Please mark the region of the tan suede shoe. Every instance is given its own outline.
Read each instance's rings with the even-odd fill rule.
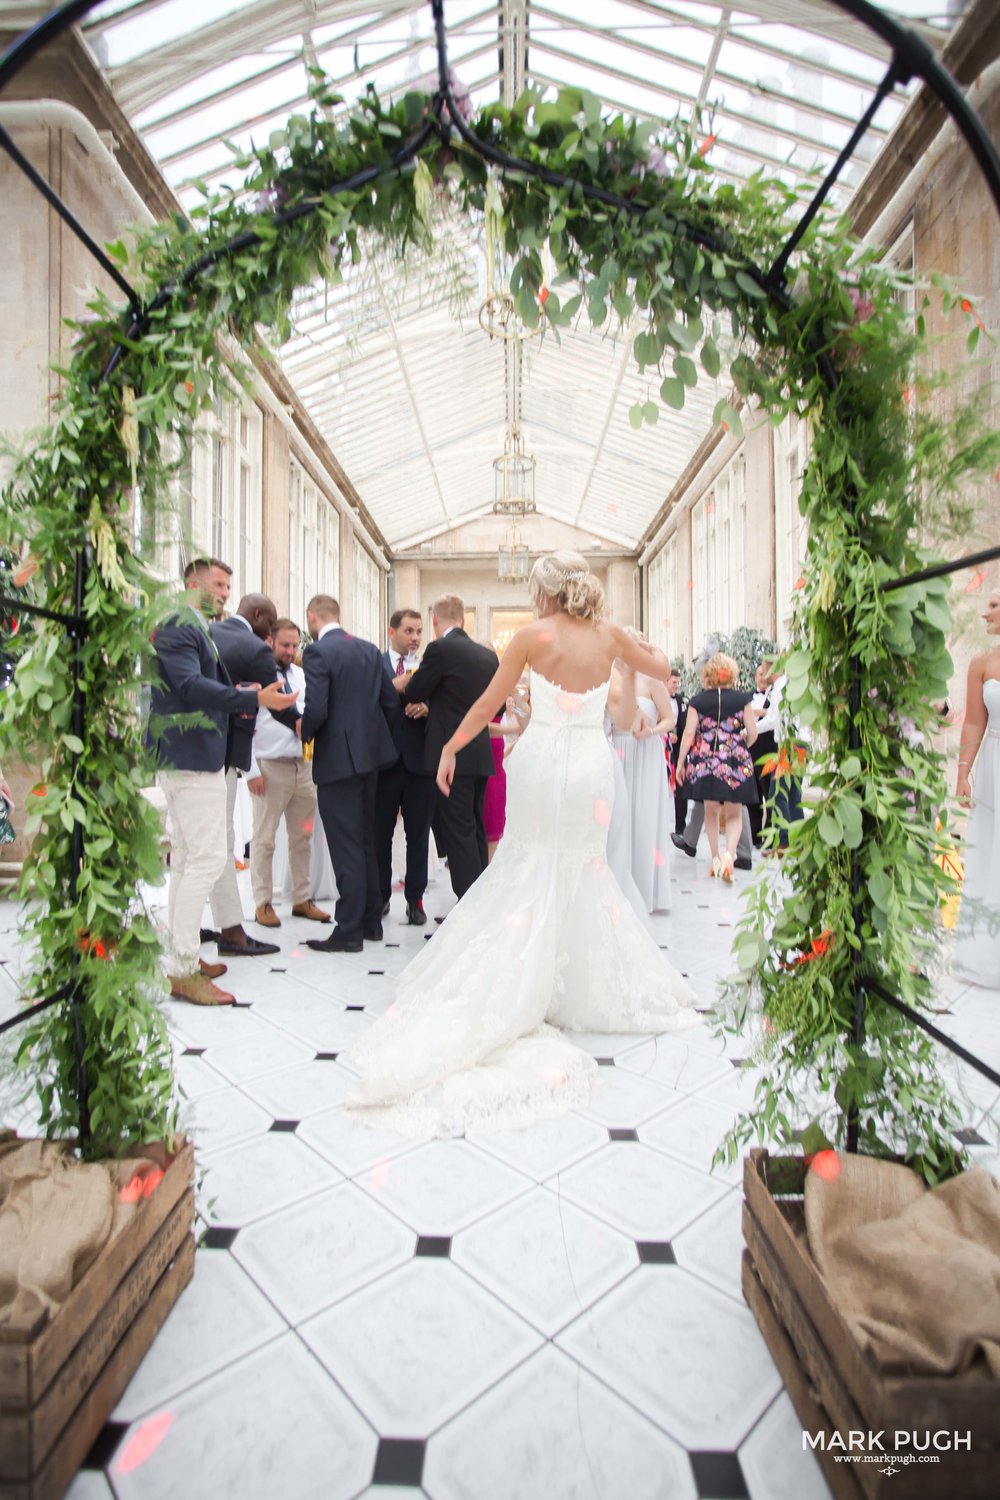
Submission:
[[[255,913],[255,921],[259,924],[268,927],[276,928],[281,926],[281,921],[274,909],[272,903],[268,902],[257,907]]]
[[[235,996],[220,989],[199,971],[194,974],[169,978],[172,998],[201,1006],[216,1006],[235,1004]]]
[[[214,980],[224,975],[227,971],[227,965],[220,962],[214,963],[199,958],[199,968],[202,975],[209,980]]]
[[[329,922],[331,918],[330,914],[318,907],[313,901],[309,901],[296,905],[291,908],[293,915],[303,917],[309,920],[321,922]]]

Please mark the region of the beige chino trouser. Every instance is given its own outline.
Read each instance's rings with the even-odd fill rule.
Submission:
[[[257,908],[273,901],[273,857],[277,830],[283,815],[286,825],[293,906],[304,904],[310,900],[312,839],[317,815],[317,800],[311,765],[299,757],[275,757],[259,761],[258,769],[265,782],[265,794],[253,797],[253,829],[251,843],[251,880],[254,903]]]
[[[173,977],[186,977],[198,972],[201,924],[205,905],[222,872],[227,856],[226,820],[227,814],[227,791],[225,773],[175,770],[159,770],[156,780],[164,795],[170,824],[171,852],[168,897],[168,970]],[[232,813],[229,809],[229,849],[232,845]]]

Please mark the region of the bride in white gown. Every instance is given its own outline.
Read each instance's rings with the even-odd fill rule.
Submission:
[[[538,560],[528,583],[540,618],[514,635],[495,677],[442,752],[437,785],[447,796],[458,750],[482,730],[505,702],[526,665],[531,675],[532,718],[508,764],[507,825],[494,860],[400,978],[396,1000],[348,1057],[363,1077],[346,1103],[372,1124],[409,1133],[454,1134],[521,1127],[587,1103],[597,1073],[595,1059],[563,1036],[564,1031],[656,1033],[697,1024],[693,992],[667,962],[625,898],[606,861],[608,830],[614,798],[614,768],[604,730],[604,712],[613,663],[667,679],[668,659],[602,619],[603,591],[581,555],[566,551]]]
[[[957,793],[959,800],[971,809],[968,822],[963,889],[952,968],[955,974],[984,987],[1000,991],[1000,645],[973,658],[969,668],[966,707],[959,755]],[[1000,588],[991,592],[984,615],[990,636],[1000,636]]]

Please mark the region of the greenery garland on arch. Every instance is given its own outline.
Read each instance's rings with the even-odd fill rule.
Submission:
[[[318,79],[314,112],[295,117],[250,159],[242,188],[108,248],[148,303],[139,329],[101,296],[80,325],[51,425],[18,465],[3,500],[1,544],[29,537],[46,608],[72,611],[75,554],[85,545],[92,557],[84,603],[89,632],[81,648],[87,739],[70,731],[70,655],[60,626],[37,623],[5,700],[0,749],[42,758],[42,782],[33,790],[30,929],[39,949],[29,990],[38,999],[81,977],[94,1153],[170,1131],[175,1106],[154,928],[135,902],[138,883],[160,877],[159,820],[140,792],[152,774],[141,745],[136,678],[152,672],[151,633],[171,601],[132,550],[135,493],[148,508],[171,481],[171,434],[242,375],[221,354],[222,334],[258,347],[261,323],[284,338],[295,290],[359,261],[366,238],[399,247],[428,242],[437,198],[498,226],[513,264],[511,287],[521,319],[557,330],[586,313],[593,325],[642,319],[633,352],[651,395],[629,414],[635,426],[681,406],[701,367],[714,378],[727,360],[736,391],[777,423],[793,410],[810,423],[813,445],[799,503],[810,529],[788,669],[790,706],[816,737],[813,779],[824,797],[818,814],[797,827],[786,866],[793,888],[762,881],[736,942],[740,973],[728,986],[736,1025],[758,1013],[769,1063],[754,1110],[732,1138],[792,1133],[804,1073],[813,1076],[827,1134],[840,1140],[847,1108],[860,1109],[862,1149],[904,1152],[932,1177],[956,1168],[949,1133],[955,1115],[933,1065],[932,1044],[888,1006],[870,1009],[864,1046],[849,1043],[855,962],[914,1005],[928,1000],[925,964],[943,879],[933,865],[932,810],[947,800],[940,758],[901,725],[926,733],[949,676],[947,584],[933,581],[884,597],[878,583],[923,564],[919,533],[929,506],[947,530],[965,517],[964,484],[997,470],[1000,444],[971,405],[945,422],[933,416],[918,377],[927,342],[898,297],[901,283],[829,217],[819,216],[795,255],[796,281],[785,303],[768,295],[754,266],[773,263],[802,196],[758,174],[739,188],[715,179],[702,145],[682,126],[661,134],[628,117],[603,118],[598,100],[573,90],[487,107],[469,124],[478,139],[563,176],[562,186],[513,170],[497,176],[453,131],[428,129],[414,161],[394,170],[391,157],[429,121],[433,101],[414,93],[389,106],[371,92],[337,122],[327,117],[336,99]],[[66,1136],[79,1127],[72,1009],[58,1005],[30,1024],[18,1055],[37,1080],[45,1129]],[[859,751],[849,749],[851,656],[860,664]],[[850,852],[856,849],[863,873],[860,938],[853,928]],[[83,828],[83,869],[75,895],[67,878],[73,826]],[[942,289],[947,307],[970,319],[970,351],[979,333],[974,308]],[[715,419],[739,433],[741,402],[722,399]],[[390,170],[353,191],[338,187],[371,167]],[[632,211],[584,194],[583,183],[628,204]],[[818,367],[823,356],[837,369],[833,389]],[[543,280],[546,242],[556,274]]]

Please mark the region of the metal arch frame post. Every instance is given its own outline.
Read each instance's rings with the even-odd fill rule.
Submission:
[[[792,305],[784,284],[788,262],[878,108],[896,83],[918,75],[934,90],[956,123],[980,166],[1000,215],[1000,158],[964,95],[924,41],[864,0],[828,0],[884,39],[893,51],[892,62],[866,113],[768,273],[749,263],[744,269],[785,313]],[[356,189],[406,165],[434,132],[447,139],[452,129],[483,159],[503,169],[530,175],[556,186],[578,189],[583,196],[632,215],[642,215],[644,206],[533,163],[522,162],[475,136],[457,110],[450,84],[443,0],[431,0],[438,62],[438,87],[425,125],[386,163],[362,171],[326,191],[333,195]],[[126,280],[0,127],[0,144],[129,299],[127,339],[147,329],[152,315],[218,260],[258,242],[261,236],[250,230],[209,251],[187,267],[179,281],[162,287],[144,308]],[[69,0],[19,39],[0,61],[0,91],[41,48],[96,7],[100,0]],[[65,623],[73,643],[73,729],[82,738],[85,731],[85,710],[80,679],[80,655],[86,627],[81,616],[90,557],[85,543],[80,546],[75,569],[73,617],[31,607],[29,612]],[[89,1139],[89,1111],[79,986],[76,978],[69,988],[74,1014],[81,1144]],[[862,1045],[868,991],[856,963],[852,1042]],[[927,576],[939,576],[1000,554],[1000,548],[882,585],[886,591]],[[75,892],[82,862],[82,828],[76,824],[71,835],[70,890]],[[281,226],[311,215],[319,204],[309,201],[271,215],[271,222]],[[853,659],[851,692],[852,742],[858,737],[856,718],[860,702],[860,663]],[[813,339],[817,365],[831,392],[839,383],[832,361]],[[682,222],[680,229],[688,238],[706,248],[726,248],[719,239]],[[860,936],[860,866],[852,850],[852,881],[855,927]],[[847,1150],[857,1150],[858,1118],[854,1109],[847,1120]],[[102,375],[102,382],[109,379],[127,352],[119,343]],[[898,1008],[902,1006],[872,981],[870,990]],[[32,1012],[63,998],[57,994]]]

